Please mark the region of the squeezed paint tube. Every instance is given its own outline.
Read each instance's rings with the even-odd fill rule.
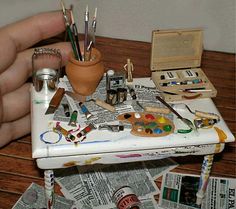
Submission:
[[[75,136],[70,133],[68,132],[70,131],[68,131],[62,127],[58,124],[57,123],[56,127],[53,128],[53,130],[55,130],[59,132],[67,138],[73,141],[74,139],[75,141]]]
[[[124,131],[124,127],[125,129],[124,125],[116,125],[102,124],[101,126],[100,124],[98,128],[99,130],[106,129],[112,132],[117,132]]]
[[[77,135],[78,139],[79,138],[83,136],[86,136],[89,132],[96,129],[96,126],[94,124],[90,123],[90,124],[80,131]]]
[[[82,112],[85,114],[87,120],[88,119],[91,117],[92,117],[92,115],[87,108],[82,102],[79,102],[79,106],[80,106]]]
[[[76,126],[78,113],[76,110],[72,112],[74,113],[71,114],[70,120],[68,124],[68,125],[72,126]]]
[[[64,111],[65,116],[68,117],[70,116],[69,105],[67,104],[62,104]]]
[[[197,128],[206,128],[211,127],[218,122],[217,119],[200,118],[199,118],[195,119],[194,118],[194,123]]]

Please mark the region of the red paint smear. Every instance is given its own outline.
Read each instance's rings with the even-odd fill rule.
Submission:
[[[142,155],[140,154],[129,154],[125,155],[116,155],[117,157],[124,158],[138,157],[142,157]]]

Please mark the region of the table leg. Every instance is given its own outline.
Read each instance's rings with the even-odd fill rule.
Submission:
[[[208,155],[204,156],[203,164],[202,165],[201,174],[199,182],[199,186],[197,194],[196,193],[197,198],[196,203],[197,205],[201,205],[202,203],[202,199],[204,198],[205,192],[207,187],[210,174],[213,162],[214,154],[210,154],[212,155]]]
[[[47,209],[53,209],[54,197],[54,175],[53,170],[45,170],[44,173],[45,189],[45,194]]]

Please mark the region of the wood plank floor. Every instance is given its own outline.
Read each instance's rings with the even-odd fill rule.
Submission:
[[[31,136],[29,135],[15,141],[0,149],[0,209],[10,209],[30,184],[34,182],[40,185],[44,185],[43,175],[43,171],[37,168],[35,161],[31,156]],[[213,100],[223,117],[233,134],[236,136],[235,117],[235,54],[208,51],[204,51],[202,58],[202,68],[206,74],[218,91],[217,97],[213,99]],[[126,63],[126,59],[129,57],[135,66],[134,77],[146,77],[152,75],[149,69],[150,63],[150,55],[151,45],[150,43],[98,37],[97,40],[97,47],[102,53],[106,70],[110,68],[117,70],[121,70]],[[229,143],[223,152],[215,156],[212,172],[212,176],[227,177],[236,178],[235,164],[236,158],[235,154],[236,143]],[[200,174],[200,169],[203,158],[203,156],[199,157],[192,156],[190,157],[180,157],[175,159],[180,165],[174,170],[178,172],[196,174]],[[56,193],[60,194],[59,187],[60,186],[56,185]]]

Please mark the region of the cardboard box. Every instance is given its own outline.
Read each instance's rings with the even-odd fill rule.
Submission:
[[[201,68],[201,60],[203,48],[202,46],[203,40],[203,31],[199,29],[194,29],[190,30],[157,30],[152,32],[152,40],[151,63],[152,79],[158,89],[166,101],[177,101],[181,100],[198,98],[215,97],[217,93],[216,89],[214,87]]]

